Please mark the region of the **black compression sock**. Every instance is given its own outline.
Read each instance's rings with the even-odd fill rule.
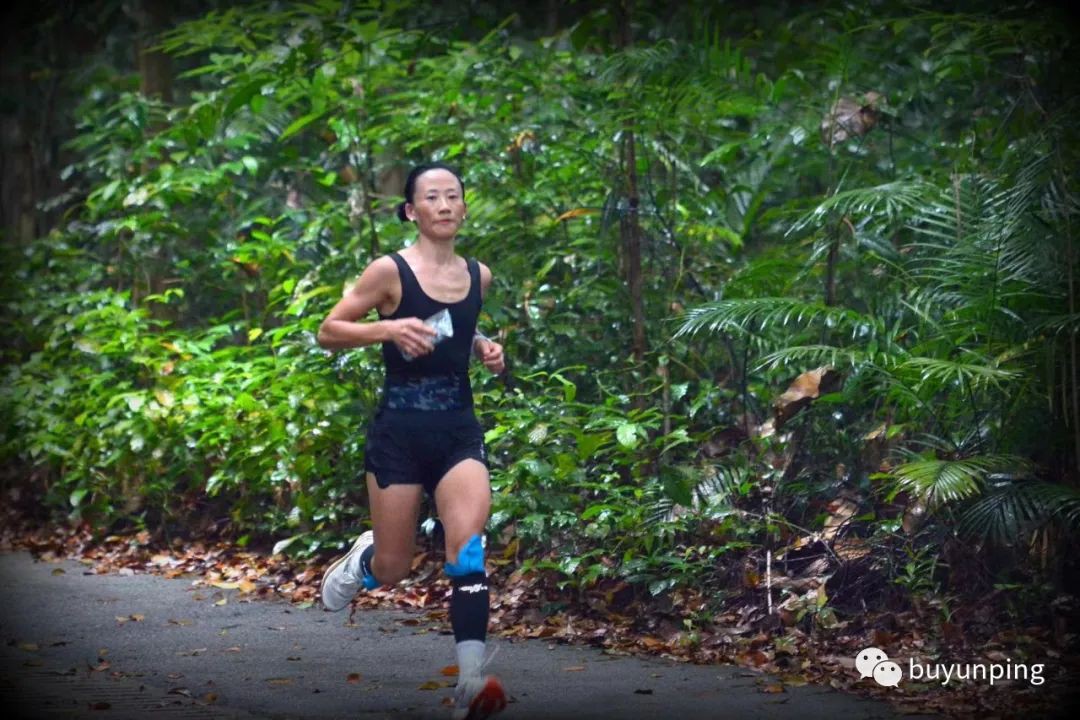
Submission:
[[[489,589],[486,575],[482,571],[452,578],[452,593],[450,605],[450,616],[456,642],[471,640],[485,641],[489,615]]]

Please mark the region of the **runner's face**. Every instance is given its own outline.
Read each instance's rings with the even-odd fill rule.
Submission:
[[[426,171],[416,179],[413,202],[406,204],[406,212],[408,217],[416,222],[420,233],[431,238],[453,238],[461,224],[466,208],[460,183],[453,173],[440,168]]]

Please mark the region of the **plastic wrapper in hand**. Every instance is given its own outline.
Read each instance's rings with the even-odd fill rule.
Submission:
[[[448,309],[444,309],[424,320],[425,324],[433,328],[437,333],[432,338],[432,343],[436,345],[448,338],[453,337],[453,326],[451,316]],[[406,361],[410,361],[414,359],[412,355],[403,351],[402,355]]]

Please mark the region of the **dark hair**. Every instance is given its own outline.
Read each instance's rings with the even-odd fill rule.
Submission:
[[[397,208],[397,215],[400,221],[405,222],[409,221],[405,211],[405,205],[413,203],[414,199],[415,187],[417,178],[424,173],[430,170],[440,169],[445,170],[453,174],[460,184],[463,194],[465,187],[460,173],[456,168],[441,162],[432,162],[418,165],[411,170],[407,177],[404,189],[404,193],[405,201],[399,204]]]

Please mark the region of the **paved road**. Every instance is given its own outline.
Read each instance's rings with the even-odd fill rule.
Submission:
[[[246,601],[235,592],[192,587],[191,578],[166,579],[156,575],[95,575],[78,562],[36,562],[26,553],[0,554],[0,706],[17,717],[118,719],[147,717],[215,719],[448,718],[453,679],[441,676],[440,669],[455,662],[452,639],[423,623],[421,615],[400,611],[358,611],[351,626],[345,613],[330,614],[316,608],[301,609],[279,600]],[[494,639],[498,650],[490,668],[502,678],[512,698],[505,719],[609,719],[783,718],[845,720],[896,717],[889,706],[816,687],[788,688],[784,694],[762,693],[763,677],[734,666],[701,666],[609,655],[598,649],[555,645],[539,640],[512,642]]]

